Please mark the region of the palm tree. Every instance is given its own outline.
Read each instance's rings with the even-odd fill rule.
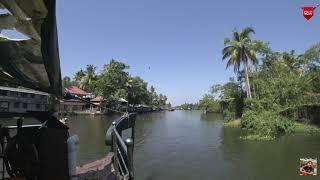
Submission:
[[[71,82],[71,78],[67,76],[65,76],[62,81],[63,87],[67,87],[71,85],[72,83]]]
[[[85,74],[81,79],[80,84],[80,88],[85,90],[88,91],[93,91],[96,79],[97,79],[97,76],[95,70],[96,72],[96,67],[93,65],[87,65],[86,72],[85,70]]]
[[[225,38],[224,43],[224,48],[222,51],[223,56],[222,60],[228,59],[227,65],[226,68],[227,68],[233,64],[235,73],[240,73],[240,69],[241,65],[243,66],[245,74],[246,84],[247,93],[247,97],[252,98],[251,94],[249,78],[248,71],[250,62],[250,60],[252,64],[257,64],[258,62],[254,48],[253,49],[254,46],[250,38],[250,34],[255,32],[253,28],[248,27],[244,29],[240,32],[240,33],[236,31],[233,32],[233,37],[231,38]]]
[[[76,72],[74,76],[75,81],[80,82],[83,76],[84,78],[85,74],[85,73],[81,67],[80,71]]]

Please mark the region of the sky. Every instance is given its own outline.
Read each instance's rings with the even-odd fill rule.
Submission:
[[[245,27],[250,26],[256,30],[256,34],[252,38],[269,42],[272,49],[278,51],[295,49],[297,53],[302,53],[313,44],[320,41],[320,8],[316,10],[313,18],[308,21],[302,16],[301,6],[314,6],[320,2],[315,0],[266,0],[262,1],[252,0],[142,0],[57,0],[57,18],[61,67],[63,76],[71,76],[81,68],[85,68],[87,64],[93,64],[98,67],[98,71],[113,58],[126,63],[130,66],[129,72],[134,76],[140,76],[148,82],[149,86],[153,85],[159,93],[165,94],[173,105],[177,105],[187,102],[196,102],[206,93],[213,84],[226,82],[230,77],[234,77],[233,68],[226,69],[226,62],[222,61],[223,38],[229,37],[234,29],[240,30]]]

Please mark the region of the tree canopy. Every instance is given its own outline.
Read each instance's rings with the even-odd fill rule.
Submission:
[[[250,62],[254,65],[259,63],[256,54],[257,49],[258,49],[257,45],[262,45],[252,41],[250,37],[250,34],[255,33],[254,29],[250,27],[247,27],[240,32],[234,31],[233,34],[232,38],[225,38],[224,42],[224,46],[225,46],[222,51],[223,56],[222,58],[223,60],[228,59],[227,62],[227,69],[230,65],[234,67],[235,74],[240,72],[241,65],[243,66],[245,74],[246,80],[246,86],[247,96],[251,98],[251,92],[248,74]]]
[[[109,63],[105,64],[101,72],[97,74],[97,68],[93,65],[87,65],[86,70],[81,69],[75,73],[73,79],[75,80],[71,82],[71,78],[66,76],[63,80],[63,84],[66,86],[72,85],[76,85],[85,90],[104,97],[110,102],[116,101],[120,98],[126,99],[129,103],[133,105],[138,104],[144,104],[148,105],[161,107],[166,105],[167,101],[167,97],[165,95],[161,94],[158,95],[154,87],[155,86],[150,86],[150,91],[148,88],[148,83],[143,80],[142,78],[137,76],[133,77],[130,75],[128,71],[130,67],[126,64],[120,61],[112,59]]]
[[[236,30],[231,38],[226,38],[224,43],[225,47],[222,51],[223,59],[227,59],[227,67],[233,65],[237,78],[237,82],[232,78],[230,82],[223,84],[212,86],[211,90],[198,102],[202,109],[217,108],[215,105],[219,104],[218,109],[224,114],[226,120],[241,118],[241,124],[242,128],[247,129],[254,134],[260,137],[273,137],[279,134],[291,132],[294,121],[319,121],[318,116],[320,109],[320,43],[315,44],[301,54],[297,54],[294,50],[281,52],[272,50],[269,46],[269,44],[259,40],[252,40],[249,35],[255,31],[251,28],[246,28],[239,33]]]

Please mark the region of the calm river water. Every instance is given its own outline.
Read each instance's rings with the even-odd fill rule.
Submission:
[[[302,135],[286,136],[273,141],[246,141],[240,140],[241,130],[233,128],[223,127],[222,117],[218,114],[209,114],[205,115],[198,111],[175,111],[173,112],[161,112],[157,113],[141,114],[137,116],[136,127],[136,140],[134,156],[135,172],[136,180],[201,180],[224,179],[229,180],[240,179],[244,179],[248,180],[253,179],[265,180],[276,179],[286,180],[299,179],[304,178],[299,176],[299,157],[314,157],[319,159],[320,153],[320,136]],[[69,118],[68,124],[70,128],[71,134],[76,133],[80,136],[79,164],[90,162],[96,159],[104,157],[109,150],[104,144],[104,133],[106,129],[116,117],[100,116],[74,116]],[[318,177],[310,177],[317,179]]]

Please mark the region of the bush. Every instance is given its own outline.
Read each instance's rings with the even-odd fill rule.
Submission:
[[[258,112],[250,110],[247,110],[243,115],[241,124],[242,128],[247,129],[251,134],[252,135],[257,135],[263,137],[269,136],[270,137],[275,137],[275,136],[287,133],[291,133],[293,131],[294,125],[293,127],[293,122],[282,116],[274,112],[270,111],[264,111]]]
[[[297,133],[307,133],[309,134],[320,133],[320,128],[315,125],[313,125],[309,123],[307,123],[295,122],[294,125],[294,132]]]
[[[236,118],[235,113],[236,112],[231,112],[227,110],[225,110],[225,112],[224,110],[222,114],[223,114],[224,121],[228,122],[229,121],[234,120]]]
[[[227,127],[241,127],[241,119],[234,119],[236,120],[231,120],[223,123],[224,126]]]

